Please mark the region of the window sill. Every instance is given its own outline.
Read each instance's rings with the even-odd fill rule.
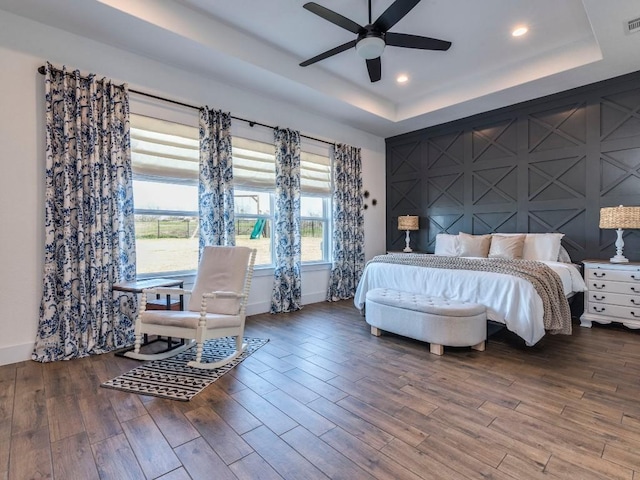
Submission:
[[[316,271],[331,270],[331,263],[327,262],[315,262],[313,263],[308,263],[302,264],[301,269],[302,273]],[[254,268],[254,277],[260,277],[273,276],[275,268],[272,266],[259,266]]]
[[[197,272],[195,271],[182,271],[180,272],[165,272],[141,274],[136,277],[137,280],[142,280],[156,278],[161,278],[180,279],[188,283],[194,280]],[[302,264],[301,269],[302,273],[316,271],[331,270],[331,262],[313,262]],[[254,270],[254,277],[262,277],[273,276],[274,272],[274,266],[256,266]]]

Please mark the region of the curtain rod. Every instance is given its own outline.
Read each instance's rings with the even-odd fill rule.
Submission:
[[[166,102],[185,107],[197,110],[200,110],[200,107],[175,100],[163,97],[137,90],[129,89],[129,92]],[[232,119],[248,123],[250,127],[261,126],[266,128],[275,129],[276,127],[258,122],[231,115]],[[334,145],[334,143],[306,135],[300,134],[301,137],[330,145]],[[38,67],[38,73],[45,75],[45,65]]]

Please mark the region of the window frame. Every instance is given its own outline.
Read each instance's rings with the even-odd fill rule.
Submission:
[[[165,105],[147,98],[132,94],[130,106],[131,113],[154,118],[195,128],[199,128],[199,120],[197,112],[190,108]],[[332,263],[332,193],[322,194],[301,192],[301,197],[322,197],[323,215],[319,217],[301,216],[300,221],[318,221],[323,223],[322,254],[322,260],[300,261],[303,271],[325,268]],[[273,133],[271,128],[257,126],[253,127],[236,122],[232,124],[232,139],[236,137],[271,144],[273,140]],[[270,214],[233,214],[236,219],[251,218],[249,219],[264,218],[270,222],[272,229],[275,224],[275,181],[273,188],[261,188],[234,184],[234,190],[254,191],[268,194],[270,207]],[[199,217],[199,211],[166,209],[158,210],[136,208],[134,199],[134,215],[158,216]],[[331,153],[326,145],[315,142],[308,142],[304,139],[301,151],[325,156],[329,159],[331,182],[333,188],[333,173]],[[184,277],[196,275],[196,270],[178,270],[163,272],[136,273],[136,277],[140,279],[159,277]],[[268,275],[275,267],[274,259],[275,247],[274,233],[270,234],[270,243],[271,263],[256,265],[256,276]],[[172,181],[167,177],[167,181],[158,180],[158,183],[180,184]],[[151,181],[145,178],[137,178],[134,174],[133,181]]]

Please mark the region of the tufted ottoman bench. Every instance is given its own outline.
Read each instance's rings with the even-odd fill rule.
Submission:
[[[365,317],[373,335],[379,336],[383,330],[418,340],[430,343],[430,353],[443,355],[443,346],[471,346],[474,350],[484,351],[486,338],[486,309],[483,305],[383,288],[376,288],[366,293]]]

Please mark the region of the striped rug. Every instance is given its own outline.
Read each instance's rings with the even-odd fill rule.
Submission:
[[[215,381],[269,341],[268,339],[250,338],[245,338],[246,350],[238,357],[224,366],[216,369],[208,370],[200,369],[186,366],[188,362],[195,359],[195,347],[167,359],[150,361],[128,372],[102,384],[102,387],[115,389],[142,395],[148,395],[180,401],[188,401],[207,386]],[[214,362],[231,354],[235,349],[235,340],[232,336],[220,339],[210,340],[205,343],[203,353],[203,361],[208,362]]]

